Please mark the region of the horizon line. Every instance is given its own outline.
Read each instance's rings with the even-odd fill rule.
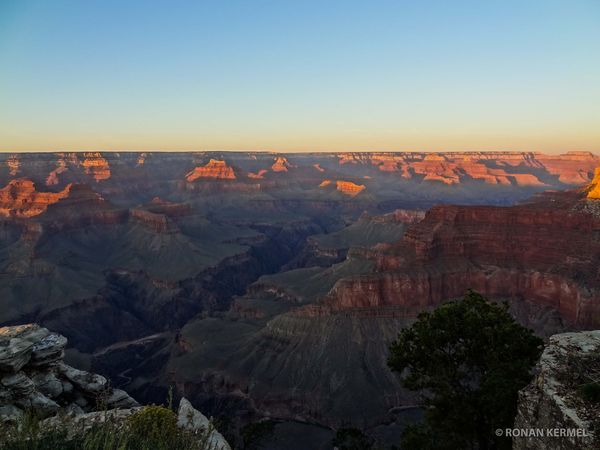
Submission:
[[[250,153],[273,154],[356,154],[368,153],[371,154],[379,153],[426,154],[469,154],[492,153],[532,154],[553,155],[566,155],[589,154],[597,156],[597,152],[589,150],[560,150],[552,152],[546,152],[538,150],[427,150],[367,150],[361,151],[351,150],[349,151],[337,150],[282,151],[270,150],[219,149],[175,150],[155,149],[133,150],[121,150],[109,149],[97,150],[81,149],[79,150],[0,150],[0,154],[41,154],[74,153],[191,153]]]

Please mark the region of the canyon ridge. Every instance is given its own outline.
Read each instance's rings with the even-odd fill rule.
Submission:
[[[514,318],[541,336],[600,327],[600,186],[599,157],[585,151],[558,155],[504,152],[392,153],[323,153],[197,152],[191,153],[97,152],[89,153],[21,153],[0,155],[0,327],[35,322],[69,339],[65,360],[68,364],[103,375],[141,403],[164,402],[170,389],[228,425],[220,430],[234,436],[242,426],[267,417],[275,422],[275,439],[303,432],[315,449],[331,440],[332,429],[347,426],[359,427],[377,440],[394,441],[406,425],[421,416],[414,393],[404,390],[386,365],[389,342],[420,313],[474,289],[493,300],[508,302]]]

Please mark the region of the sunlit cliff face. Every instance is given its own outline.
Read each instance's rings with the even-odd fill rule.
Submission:
[[[349,181],[337,180],[335,184],[336,190],[346,195],[353,197],[357,195],[361,192],[367,188],[363,185],[360,185]],[[319,187],[324,188],[330,186],[335,182],[327,179],[322,181],[319,185]]]
[[[34,183],[28,179],[17,179],[11,181],[8,185],[0,190],[0,215],[6,217],[14,217],[23,218],[36,216],[43,213],[47,210],[48,206],[68,196],[71,189],[71,184],[67,185],[61,192],[41,192],[37,191]]]
[[[228,166],[224,160],[209,159],[211,160],[204,166],[196,167],[186,175],[186,181],[191,182],[203,178],[225,180],[235,180],[236,176],[232,167]]]
[[[600,168],[595,169],[595,174],[594,178],[591,183],[590,187],[591,187],[587,195],[587,198],[592,199],[600,199]]]
[[[542,170],[566,184],[580,184],[589,181],[588,173],[597,163],[597,158],[589,152],[572,151],[559,155],[549,155],[538,153],[498,152],[479,152],[409,153],[338,153],[338,162],[339,166],[368,163],[376,167],[379,171],[389,173],[399,173],[404,179],[411,179],[421,175],[425,181],[437,181],[449,185],[459,184],[466,179],[480,180],[488,184],[532,186],[545,186],[544,181],[539,179],[534,173],[518,173],[524,168],[534,170]]]
[[[292,167],[291,165],[285,157],[277,157],[274,163],[271,167],[271,169],[275,172],[286,172]]]
[[[92,153],[84,153],[84,159],[81,164],[85,169],[86,173],[90,175],[98,182],[103,180],[107,180],[111,176],[111,172],[107,161],[100,152],[96,152]]]

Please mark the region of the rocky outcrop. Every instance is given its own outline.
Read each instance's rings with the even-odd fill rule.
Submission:
[[[101,408],[105,409],[134,407],[138,404],[124,391],[112,388],[104,377],[71,367],[63,362],[64,352],[67,342],[65,337],[34,324],[0,327],[0,420],[15,420],[31,409],[40,417],[52,416],[61,411],[79,414]]]
[[[210,449],[219,450],[231,450],[231,448],[223,436],[216,430],[207,417],[195,409],[187,399],[182,398],[179,405],[178,412],[178,421],[177,423],[179,427],[193,431],[201,430],[210,432],[207,439],[207,444]]]
[[[338,180],[334,182],[328,179],[322,181],[319,185],[320,188],[325,188],[335,183],[336,190],[342,193],[351,197],[354,197],[367,188],[363,185],[360,185],[350,181]]]
[[[18,174],[20,165],[20,161],[18,155],[14,154],[9,157],[9,158],[6,162],[6,164],[9,170],[9,174],[12,176],[16,176]]]
[[[493,298],[521,298],[556,309],[566,321],[576,327],[596,327],[600,320],[600,280],[597,274],[597,256],[600,252],[600,219],[581,206],[585,201],[579,194],[571,192],[542,197],[535,202],[514,207],[468,206],[439,206],[431,209],[422,221],[409,228],[401,241],[391,245],[381,245],[370,253],[369,258],[375,261],[377,269],[375,273],[340,280],[333,289],[327,303],[328,307],[335,309],[394,306],[418,309],[434,306],[447,299],[461,296],[469,287]]]
[[[57,162],[57,167],[49,173],[46,179],[46,185],[50,186],[51,185],[55,185],[59,184],[60,179],[59,178],[61,173],[67,171],[67,164],[64,158],[60,157]]]
[[[348,181],[337,180],[336,183],[336,189],[340,192],[346,195],[353,197],[357,195],[361,192],[367,188],[363,185],[361,185]]]
[[[106,160],[100,152],[95,152],[91,153],[83,153],[84,160],[80,163],[85,170],[85,173],[89,175],[97,182],[103,181],[109,179],[111,176],[111,172],[108,161]]]
[[[266,169],[262,169],[255,173],[251,172],[250,172],[247,174],[248,178],[253,179],[264,179],[265,177],[265,175],[268,171]]]
[[[186,174],[186,179],[189,183],[199,179],[228,180],[235,180],[236,176],[234,170],[223,160],[210,159],[210,160],[206,165],[194,168],[193,170]]]
[[[580,152],[574,151],[559,155],[545,155],[540,153],[526,152],[453,152],[431,153],[412,152],[398,153],[344,153],[338,155],[340,165],[352,164],[361,165],[370,164],[377,167],[381,172],[396,173],[407,179],[420,178],[426,181],[437,181],[450,186],[471,180],[481,181],[487,184],[530,186],[542,186],[553,177],[557,177],[561,183],[573,185],[582,184],[590,181],[590,175],[598,164],[598,158],[590,152]]]
[[[558,450],[571,450],[597,449],[600,442],[597,429],[593,430],[598,424],[600,409],[598,405],[587,402],[578,394],[577,389],[585,379],[585,371],[597,379],[600,362],[600,330],[586,332],[557,334],[551,337],[536,367],[534,380],[519,393],[518,410],[514,425],[513,450],[535,450],[539,449]]]
[[[59,192],[38,192],[34,183],[27,178],[13,180],[6,186],[0,190],[0,215],[7,217],[19,217],[17,218],[32,217],[44,213],[50,205],[68,196],[71,189],[71,184]]]
[[[275,158],[275,162],[271,165],[271,170],[275,172],[288,172],[289,169],[293,167],[288,161],[286,157],[280,156],[279,156]]]
[[[85,413],[71,413],[67,419],[57,416],[48,418],[40,422],[40,427],[47,430],[66,429],[67,437],[71,439],[90,430],[91,429],[104,423],[109,422],[119,428],[123,427],[131,416],[143,410],[142,407],[117,408]],[[193,407],[187,399],[181,398],[177,414],[177,424],[180,429],[188,430],[199,437],[212,450],[232,450],[223,436],[216,430],[209,419]]]
[[[139,208],[133,208],[129,210],[130,218],[135,222],[141,223],[150,228],[157,233],[165,233],[176,230],[176,226],[170,222],[165,214],[155,213]]]
[[[587,198],[590,199],[600,199],[600,168],[597,168],[593,179],[587,190]]]

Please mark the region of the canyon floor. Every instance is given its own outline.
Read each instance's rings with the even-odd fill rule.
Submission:
[[[336,427],[357,427],[384,443],[396,442],[404,426],[421,417],[415,396],[401,387],[386,365],[388,344],[420,313],[473,288],[495,300],[509,302],[515,318],[541,335],[597,327],[600,322],[599,274],[600,210],[595,199],[594,169],[600,165],[598,158],[582,151],[553,156],[535,153],[377,153],[295,154],[198,152],[194,153],[56,153],[0,155],[0,326],[35,321],[69,338],[68,363],[101,373],[141,402],[164,402],[170,388],[222,422],[219,428],[234,439],[242,426],[267,417],[276,423],[268,448],[293,448],[294,435],[311,439],[311,448],[326,448]]]

